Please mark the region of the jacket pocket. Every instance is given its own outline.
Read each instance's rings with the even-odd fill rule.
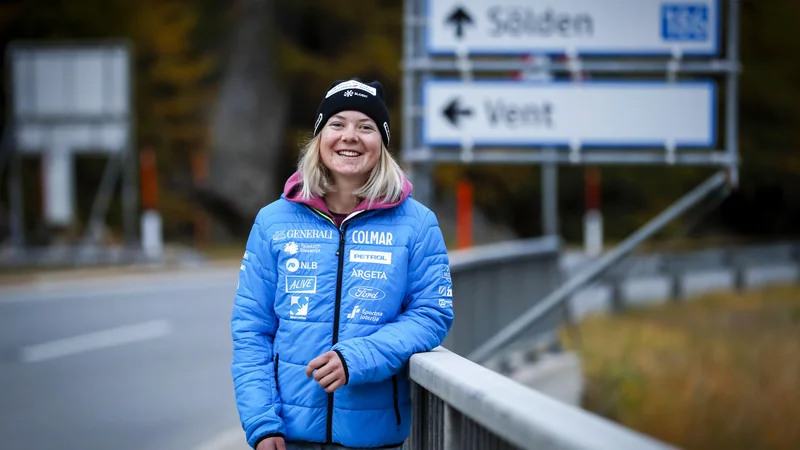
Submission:
[[[394,408],[396,416],[397,425],[401,425],[401,415],[399,407],[398,381],[396,375],[393,375],[392,378],[393,390],[394,404]]]
[[[279,358],[279,354],[275,354],[274,369],[274,373],[275,387],[277,392],[279,392],[280,391],[278,381],[278,374]]]

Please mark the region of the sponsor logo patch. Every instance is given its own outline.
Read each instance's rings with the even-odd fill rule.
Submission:
[[[316,276],[286,276],[285,293],[306,293],[311,294],[316,293]]]
[[[382,318],[383,312],[371,310],[364,309],[357,305],[356,305],[346,317],[351,320],[356,320],[368,322],[376,323]]]
[[[392,256],[392,252],[366,251],[350,250],[350,262],[365,263],[374,263],[386,265],[391,265]]]
[[[290,301],[290,318],[295,319],[306,319],[308,314],[309,305],[310,299],[308,296],[291,296]]]
[[[377,279],[386,280],[387,278],[386,273],[381,271],[376,271],[357,269],[353,269],[352,274],[351,272],[351,277],[359,278],[365,280]]]
[[[384,245],[390,246],[393,245],[393,234],[390,232],[384,232],[361,230],[356,230],[351,233],[351,242],[357,244]]]
[[[352,288],[348,291],[350,297],[357,299],[364,300],[380,300],[385,298],[386,296],[385,292],[379,289],[371,287],[360,286]]]

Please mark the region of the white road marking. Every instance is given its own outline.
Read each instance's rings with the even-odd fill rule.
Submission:
[[[34,286],[28,287],[8,289],[0,289],[0,305],[7,303],[24,303],[38,301],[80,300],[93,300],[127,296],[168,293],[180,293],[191,291],[214,289],[229,289],[232,296],[236,288],[237,278],[229,276],[225,276],[214,279],[180,280],[172,284],[166,283],[155,283],[146,279],[140,280],[139,284],[131,283],[119,283],[113,287],[84,285],[71,286],[67,285],[61,286],[55,285],[44,288]],[[183,298],[178,295],[177,299]]]
[[[137,324],[124,326],[71,337],[26,347],[21,350],[21,358],[24,362],[33,363],[95,350],[154,339],[168,335],[172,328],[169,322],[165,320],[156,320]]]
[[[249,447],[245,439],[245,435],[243,430],[240,426],[226,431],[207,441],[194,449],[197,450],[247,450]]]

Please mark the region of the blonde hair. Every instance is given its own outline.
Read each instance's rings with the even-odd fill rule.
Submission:
[[[369,201],[367,203],[372,204],[380,200],[389,203],[397,202],[402,196],[405,176],[403,170],[381,141],[381,152],[377,163],[370,174],[366,183],[352,194]],[[322,197],[326,194],[335,190],[330,171],[323,163],[320,157],[320,133],[303,145],[299,157],[298,170],[301,176],[302,184],[300,195],[302,199],[307,200],[313,197]]]

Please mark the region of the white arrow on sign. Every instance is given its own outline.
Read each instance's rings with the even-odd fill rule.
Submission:
[[[426,8],[429,26],[426,30],[427,51],[431,53],[454,53],[464,49],[467,53],[567,54],[573,52],[591,54],[671,54],[677,51],[683,54],[710,55],[717,54],[719,49],[719,0],[427,0]]]
[[[459,80],[427,80],[422,88],[424,110],[423,141],[425,145],[434,146],[461,145],[466,139],[474,145],[498,145],[527,146],[540,145],[567,146],[577,143],[585,147],[662,147],[666,145],[706,148],[715,146],[715,85],[710,82],[587,82],[581,83],[559,82],[486,81],[482,80],[465,83]]]

